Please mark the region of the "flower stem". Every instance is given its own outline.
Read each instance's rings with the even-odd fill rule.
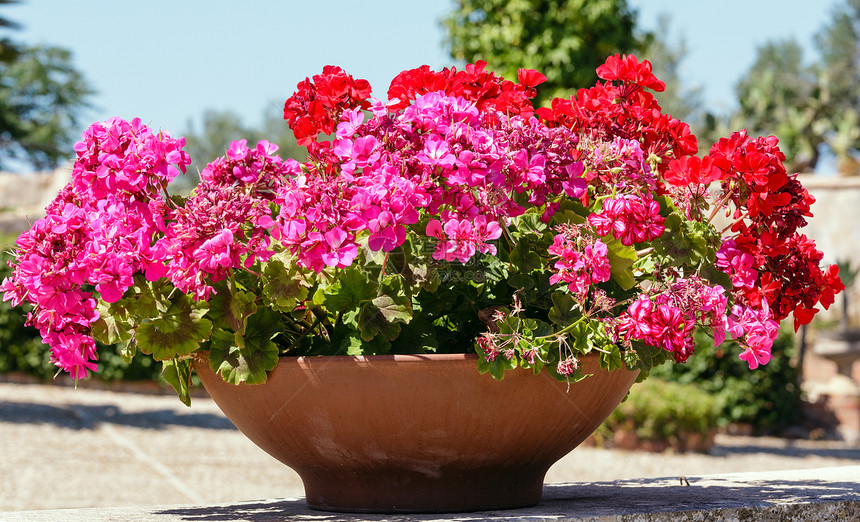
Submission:
[[[242,265],[242,270],[248,273],[258,277],[261,278],[263,277],[262,274],[261,274],[243,266]]]
[[[720,236],[723,236],[723,234],[735,226],[735,225],[740,223],[744,221],[744,217],[741,217],[731,223],[727,226],[720,232]]]
[[[314,323],[304,330],[295,340],[287,350],[288,352],[290,347],[298,347],[298,344],[321,324],[325,317],[326,316],[319,316],[315,319]]]
[[[389,252],[384,253],[384,257],[380,271],[379,281],[380,285],[384,279],[386,267],[389,259]]]
[[[733,189],[728,191],[726,195],[715,205],[708,219],[709,224],[716,216],[719,210],[723,208],[723,207],[728,201],[735,193]]]
[[[565,334],[570,331],[581,322],[586,319],[586,316],[579,317],[580,318],[558,331],[548,335],[544,338],[551,339],[557,339]]]

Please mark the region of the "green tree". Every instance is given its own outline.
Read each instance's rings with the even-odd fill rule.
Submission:
[[[0,167],[10,160],[24,162],[38,169],[54,168],[67,158],[79,130],[81,119],[89,105],[89,98],[94,92],[87,83],[81,73],[73,67],[71,52],[58,47],[44,46],[29,47],[17,43],[4,35],[0,40]],[[0,16],[0,30],[18,29],[20,25]],[[0,0],[0,7],[9,6],[18,2],[7,0]]]
[[[0,39],[0,62],[5,63],[12,63],[20,54],[21,50],[19,44],[5,36]],[[4,17],[0,17],[0,29],[5,30],[15,30],[20,29],[20,25],[13,21]],[[18,0],[0,0],[0,7],[12,5],[19,3]]]
[[[592,86],[597,80],[595,70],[611,54],[629,52],[646,47],[651,36],[647,34],[637,36],[634,31],[637,14],[624,0],[459,0],[454,10],[442,21],[447,33],[446,43],[453,58],[462,62],[486,61],[489,69],[511,79],[517,79],[517,68],[535,69],[547,76],[548,81],[539,87],[535,105],[540,105],[557,96],[569,96],[580,88]]]
[[[860,49],[860,0],[848,0],[835,8],[830,23],[820,30],[815,37],[816,48],[820,57],[821,67],[827,71],[832,83],[832,91],[839,94],[840,99],[833,102],[856,108],[860,97]]]
[[[860,119],[860,0],[848,0],[834,10],[830,21],[817,33],[815,41],[818,59],[810,64],[805,62],[801,45],[794,38],[768,42],[758,48],[755,61],[736,87],[740,108],[731,118],[731,126],[747,128],[751,133],[761,135],[772,134],[780,138],[780,145],[787,158],[787,169],[803,173],[814,171],[826,147],[836,154],[840,174],[851,175],[860,172],[855,156],[860,146],[860,131],[857,126]]]
[[[775,134],[780,140],[780,148],[786,154],[789,170],[805,172],[813,171],[820,157],[820,145],[826,142],[831,129],[831,119],[834,107],[830,102],[829,85],[821,69],[803,64],[803,49],[795,39],[781,41],[769,42],[758,48],[756,59],[746,76],[742,78],[736,86],[741,120],[749,131],[758,134]]]
[[[218,157],[223,156],[229,143],[234,140],[248,138],[249,131],[245,127],[242,122],[241,116],[234,112],[227,110],[208,109],[201,115],[199,131],[193,120],[189,120],[186,130],[183,134],[186,139],[186,149],[189,153],[192,161],[191,171],[197,174],[211,161]]]
[[[686,41],[682,37],[674,43],[668,39],[671,32],[671,19],[669,15],[663,14],[658,17],[657,29],[645,52],[640,58],[647,59],[651,62],[655,76],[666,83],[666,91],[653,94],[664,112],[693,126],[697,126],[705,115],[703,110],[702,91],[701,86],[688,86],[681,80],[680,69],[681,65],[687,53]]]
[[[82,122],[82,117],[89,106],[88,99],[93,93],[82,74],[73,67],[71,54],[68,50],[57,47],[23,47],[17,59],[10,63],[0,63],[0,162],[11,159],[25,162],[37,169],[53,169],[67,158]]]
[[[830,23],[817,33],[815,39],[823,70],[823,75],[830,88],[830,102],[834,107],[831,121],[832,133],[827,144],[836,155],[840,173],[847,175],[857,175],[860,171],[857,152],[860,147],[860,128],[857,123],[860,118],[860,0],[849,0],[835,9]]]

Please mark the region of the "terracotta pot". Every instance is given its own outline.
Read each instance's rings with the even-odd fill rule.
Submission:
[[[477,372],[475,355],[401,355],[394,356],[282,358],[264,385],[234,385],[223,382],[202,359],[194,366],[204,386],[227,417],[254,443],[296,471],[303,480],[308,506],[319,510],[362,512],[456,512],[523,507],[537,504],[541,500],[543,479],[549,467],[588,437],[623,399],[639,372],[599,370],[597,356],[588,356],[582,361],[585,371],[596,375],[571,385],[525,370],[509,371],[501,382]]]

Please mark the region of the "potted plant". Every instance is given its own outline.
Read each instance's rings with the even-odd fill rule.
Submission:
[[[538,71],[520,70],[517,84],[486,71],[484,62],[434,72],[426,66],[401,72],[391,83],[387,102],[372,98],[370,85],[332,66],[302,83],[285,104],[283,116],[309,154],[307,162],[279,159],[274,144],[237,141],[201,172],[201,182],[189,198],[168,195],[167,184],[190,164],[183,139],[152,131],[136,119],[95,123],[77,145],[72,181],[17,243],[13,275],[2,282],[6,300],[33,305],[27,320],[39,329],[58,367],[81,379],[97,368],[96,340],[117,345],[127,359],[139,349],[164,364],[164,375],[187,403],[192,367],[231,419],[265,450],[289,443],[327,463],[298,464],[312,507],[350,510],[456,510],[536,504],[546,469],[598,426],[638,378],[668,359],[683,363],[692,353],[694,331],[705,330],[720,344],[728,335],[740,341],[751,370],[769,361],[779,321],[792,314],[796,324],[809,323],[819,304],[827,308],[842,287],[836,266],[820,267],[822,255],[800,231],[814,198],[786,170],[775,137],[754,138],[741,131],[719,141],[701,158],[687,124],[662,113],[650,90],[664,90],[648,62],[616,54],[597,70],[604,82],[536,110],[529,101],[544,78]],[[546,442],[534,438],[510,444],[502,438],[540,420],[545,422],[527,437],[549,433],[567,446],[542,452]],[[362,425],[358,451],[342,447],[344,434],[356,431],[347,421]],[[497,401],[465,406],[467,419],[453,419],[453,406],[472,398]],[[362,474],[380,462],[396,464],[386,479]],[[467,439],[472,446],[437,449],[432,440]],[[315,430],[301,442],[291,441],[300,419]],[[370,383],[334,371],[342,365],[354,366]],[[265,423],[284,422],[274,435],[241,417]],[[420,413],[430,413],[433,423],[408,431]],[[381,420],[372,419],[365,409],[378,404],[388,409]],[[589,405],[607,402],[585,420],[579,396]],[[542,391],[503,393],[517,381]],[[471,428],[488,412],[495,420],[491,428]],[[352,465],[358,454],[376,456],[377,463]],[[496,446],[501,464],[481,459]],[[379,441],[394,438],[404,456]],[[455,499],[439,506],[444,486]],[[285,395],[275,399],[266,394],[276,387]],[[419,492],[404,500],[409,484]],[[453,456],[460,468],[442,462]],[[297,457],[277,455],[292,465]]]

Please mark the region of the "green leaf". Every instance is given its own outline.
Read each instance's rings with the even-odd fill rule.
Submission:
[[[348,355],[354,356],[367,355],[384,355],[390,353],[391,343],[382,335],[378,335],[369,341],[364,340],[359,336],[350,336],[344,339],[343,343],[343,347]]]
[[[215,285],[215,295],[210,299],[208,315],[215,324],[228,327],[237,333],[245,333],[247,319],[256,312],[255,295],[251,293],[240,290],[226,280]]]
[[[633,340],[633,347],[637,355],[637,366],[644,374],[648,372],[653,368],[663,364],[669,357],[669,352],[659,347],[651,346],[637,340]]]
[[[413,314],[410,297],[401,295],[397,295],[393,297],[389,295],[382,295],[372,300],[372,302],[379,310],[387,322],[392,323],[396,322],[401,323],[409,323]]]
[[[518,239],[527,234],[541,236],[547,229],[547,225],[541,221],[541,215],[534,212],[528,212],[515,219],[512,229],[514,230],[513,235]]]
[[[497,356],[494,360],[490,361],[488,360],[481,354],[478,360],[477,367],[480,374],[490,373],[493,378],[497,380],[502,380],[504,376],[505,371],[515,369],[517,366],[517,359],[515,358],[508,359],[501,355]]]
[[[92,325],[92,333],[95,339],[96,339],[104,344],[111,345],[119,343],[126,343],[131,339],[133,330],[133,324],[129,321],[124,319],[123,314],[119,311],[111,311],[110,307],[99,301],[98,307],[99,315],[99,319]]]
[[[617,284],[625,290],[628,290],[637,284],[631,268],[638,258],[635,249],[631,246],[626,246],[612,236],[608,236],[601,239],[608,246],[608,259],[611,265],[611,275]]]
[[[138,328],[136,334],[137,344],[144,353],[152,355],[155,360],[165,360],[184,355],[188,355],[197,349],[202,341],[207,339],[212,329],[212,323],[204,317],[207,311],[207,303],[194,301],[185,294],[178,293],[172,300],[170,307],[160,316],[142,324]]]
[[[156,318],[169,309],[171,302],[167,296],[173,289],[172,285],[165,281],[150,282],[140,275],[135,275],[135,284],[119,301],[112,303],[99,302],[98,307],[100,317],[93,327],[93,334],[96,339],[105,344],[127,343],[132,339],[136,326],[149,319]]]
[[[261,349],[269,344],[274,336],[282,330],[282,319],[280,313],[265,308],[260,310],[249,318],[244,337],[246,347],[256,349]]]
[[[279,349],[271,339],[280,332],[281,318],[279,313],[270,309],[262,309],[248,318],[245,334],[233,333],[218,328],[214,331],[210,340],[209,366],[226,381],[236,385],[242,382],[253,384],[265,382],[268,372],[277,366],[279,355]]]
[[[551,298],[553,305],[549,312],[548,317],[550,321],[562,327],[569,325],[581,317],[582,317],[577,301],[569,294],[558,291],[551,294]]]
[[[632,370],[638,367],[640,363],[640,359],[638,354],[633,350],[624,350],[621,354],[622,359],[625,365],[628,370]]]
[[[165,278],[152,282],[147,281],[144,277],[138,274],[135,278],[135,284],[132,292],[128,292],[118,303],[114,303],[111,313],[114,313],[116,304],[122,306],[130,316],[142,319],[154,318],[165,312],[171,305],[171,300],[167,297],[175,289]]]
[[[667,195],[661,195],[656,198],[656,200],[659,204],[660,208],[660,215],[665,218],[666,218],[670,215],[677,210],[677,208],[671,198]]]
[[[665,220],[664,225],[665,229],[663,234],[653,242],[655,252],[662,260],[664,264],[671,264],[675,266],[687,266],[696,267],[705,262],[712,262],[712,250],[710,246],[715,240],[716,231],[709,224],[696,221],[690,221],[675,213],[671,213]]]
[[[137,344],[132,340],[120,346],[119,351],[121,359],[127,364],[132,364],[133,359],[137,352]]]
[[[191,400],[190,394],[191,380],[191,361],[188,359],[178,360],[180,359],[169,359],[162,362],[163,369],[161,374],[165,381],[172,386],[177,393],[180,399],[186,406],[190,406]]]
[[[321,288],[315,294],[313,299],[315,304],[323,305],[330,312],[337,313],[359,308],[364,302],[369,301],[377,296],[377,286],[375,282],[367,279],[366,275],[356,268],[350,267],[340,271],[337,280],[326,288]]]
[[[540,255],[525,241],[521,241],[510,251],[510,262],[521,272],[526,274],[532,271],[541,269],[543,265]]]
[[[587,222],[587,217],[591,214],[591,210],[585,206],[578,200],[567,198],[563,198],[557,211],[553,216],[553,223],[568,223],[581,224]]]
[[[411,281],[413,286],[417,284],[418,287],[429,292],[436,292],[442,281],[438,270],[432,269],[426,264],[418,264],[412,267],[411,275],[412,273]]]
[[[553,333],[554,330],[552,326],[545,322],[538,319],[529,318],[521,320],[521,324],[520,329],[524,334],[533,336],[534,338],[547,336]]]
[[[436,352],[439,347],[439,341],[436,335],[436,327],[428,319],[424,314],[416,313],[409,323],[401,326],[401,332],[397,339],[392,341],[390,349],[391,353],[399,353],[406,354]]]
[[[212,333],[209,340],[209,363],[212,370],[217,373],[221,374],[225,381],[237,384],[245,380],[235,377],[233,369],[241,365],[240,356],[240,348],[236,346],[234,333],[221,329],[215,329]]]
[[[359,330],[359,316],[362,309],[354,309],[346,312],[342,314],[340,322],[354,330]]]
[[[472,308],[472,303],[477,300],[477,291],[473,286],[457,285],[448,285],[441,287],[436,292],[426,291],[422,291],[415,297],[419,303],[423,314],[427,315],[434,320],[442,316],[468,314]]]
[[[358,317],[358,325],[361,338],[368,342],[380,333],[389,340],[395,340],[400,332],[400,324],[408,324],[412,317],[412,309],[410,297],[404,296],[393,296],[384,295],[375,298],[370,302],[364,304]]]
[[[707,263],[700,269],[700,275],[710,283],[717,284],[730,291],[733,287],[730,275],[711,264],[712,263]]]
[[[600,351],[600,364],[601,368],[611,371],[622,368],[626,368],[619,349],[617,345],[610,344],[604,346],[602,349],[607,351]]]
[[[509,286],[516,289],[529,290],[533,289],[535,286],[535,282],[533,278],[529,276],[522,273],[515,273],[506,278],[506,280]]]
[[[284,262],[277,258],[272,258],[266,265],[263,271],[263,293],[271,302],[273,308],[283,311],[290,311],[296,307],[298,303],[307,299],[309,285],[300,274],[298,265],[292,263],[288,269]]]

